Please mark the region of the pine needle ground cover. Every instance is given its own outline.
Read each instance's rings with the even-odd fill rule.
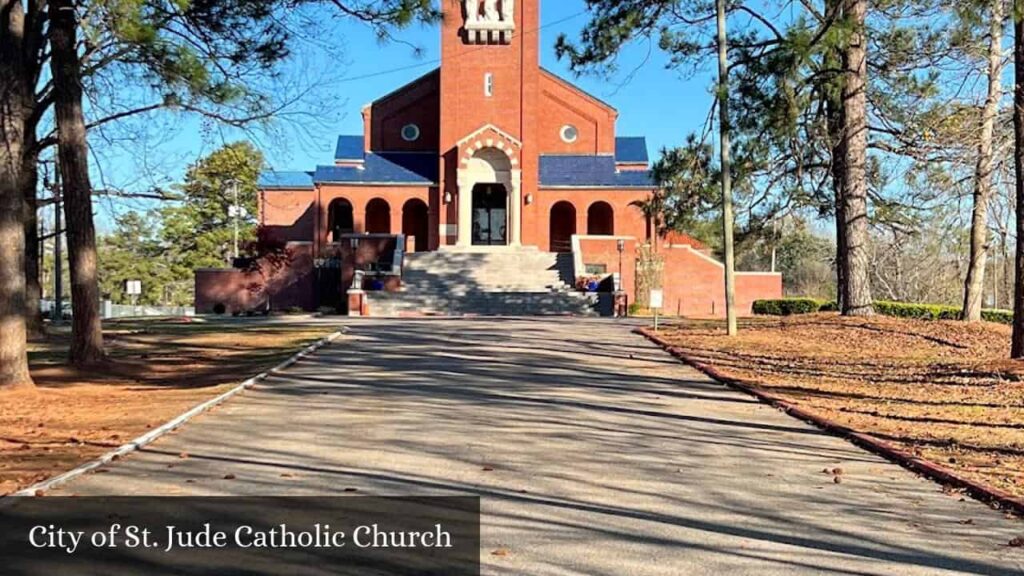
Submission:
[[[121,445],[170,420],[198,404],[218,396],[244,380],[284,361],[301,347],[332,332],[330,327],[308,323],[245,319],[202,322],[160,321],[111,322],[104,327],[110,361],[107,366],[94,372],[79,372],[64,366],[68,336],[66,329],[51,334],[46,340],[31,344],[30,362],[37,390],[0,392],[0,494],[6,494],[71,469],[84,462]]]
[[[969,478],[1023,497],[1024,491],[1024,363],[1009,361],[1010,327],[991,323],[969,325],[954,321],[929,321],[882,317],[866,319],[842,318],[835,314],[818,314],[746,321],[738,338],[730,340],[716,322],[684,321],[665,330],[661,335],[694,359],[720,370],[724,375],[758,387],[825,418],[880,439],[952,469]]]

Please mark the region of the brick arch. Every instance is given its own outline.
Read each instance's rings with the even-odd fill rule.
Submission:
[[[611,236],[615,234],[615,212],[613,207],[608,202],[602,201],[596,201],[589,206],[587,213],[587,234],[599,236]]]
[[[574,204],[566,200],[561,200],[552,205],[549,212],[549,251],[553,253],[572,251],[572,236],[577,234],[577,210]]]
[[[355,216],[353,203],[349,199],[342,197],[331,200],[328,209],[328,228],[330,241],[336,243],[341,241],[341,236],[345,234],[353,234],[355,231]]]
[[[500,151],[507,155],[512,169],[519,169],[521,165],[520,158],[522,143],[507,133],[492,125],[486,125],[462,139],[458,143],[460,165],[464,167],[473,159],[476,154],[483,150],[492,148]]]
[[[408,237],[414,238],[415,252],[426,252],[429,248],[429,207],[427,203],[417,197],[406,201],[402,208],[402,233]]]
[[[390,234],[392,229],[390,202],[380,197],[375,197],[366,204],[365,215],[365,227],[367,233]]]

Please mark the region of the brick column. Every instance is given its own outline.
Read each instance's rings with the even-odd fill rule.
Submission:
[[[522,211],[523,207],[522,194],[522,171],[518,169],[511,171],[510,209],[510,227],[511,231],[510,242],[510,246],[522,246]]]
[[[461,170],[458,180],[457,200],[458,204],[458,237],[457,246],[466,248],[471,246],[472,242],[472,195],[473,183],[464,177]]]

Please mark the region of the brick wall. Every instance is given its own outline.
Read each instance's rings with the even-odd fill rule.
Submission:
[[[539,100],[539,113],[537,120],[539,129],[537,144],[541,154],[572,154],[576,155],[615,154],[615,124],[618,114],[615,109],[591,96],[553,74],[542,72],[540,79],[541,98]],[[568,143],[561,138],[561,128],[567,124],[571,124],[579,128],[579,137],[576,142]]]
[[[198,314],[211,314],[217,312],[218,307],[223,307],[224,313],[233,314],[264,310],[269,299],[270,308],[276,311],[287,310],[294,307],[310,310],[315,308],[315,285],[311,244],[290,243],[287,248],[292,256],[288,265],[278,269],[264,263],[255,271],[232,269],[202,269],[195,272],[195,307]]]
[[[662,247],[659,254],[666,262],[662,282],[665,299],[664,314],[688,317],[725,317],[725,303],[724,268],[720,262],[687,246]],[[737,274],[736,299],[740,316],[752,316],[752,305],[755,300],[782,297],[782,278],[781,274],[741,272]],[[605,264],[608,273],[617,273],[619,258],[616,239],[590,238],[580,237],[579,242],[584,264]],[[638,241],[634,238],[629,238],[623,260],[623,283],[632,303],[636,301],[636,269]]]
[[[436,71],[424,76],[380,99],[363,109],[365,131],[364,136],[366,151],[406,151],[437,152],[440,135],[440,73]],[[413,142],[406,141],[401,134],[401,129],[408,124],[416,124],[421,130],[420,138]]]
[[[316,194],[314,190],[274,190],[262,192],[260,196],[259,211],[259,224],[266,229],[270,239],[282,242],[308,242],[313,239],[316,218],[315,207]]]
[[[724,268],[721,263],[708,256],[689,247],[672,246],[664,248],[659,252],[665,260],[665,272],[663,280],[665,295],[665,313],[690,317],[725,317],[725,303]],[[748,316],[752,314],[752,304],[755,300],[765,298],[777,298],[782,296],[782,276],[778,274],[760,273],[737,273],[736,297],[737,307],[741,315]]]

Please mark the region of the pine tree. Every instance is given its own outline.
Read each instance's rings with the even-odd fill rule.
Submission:
[[[71,291],[73,311],[71,344],[69,358],[72,365],[86,367],[98,365],[105,360],[100,305],[96,236],[93,218],[92,189],[89,173],[88,149],[83,103],[81,65],[78,53],[78,19],[73,0],[49,0],[51,62],[55,99],[55,120],[59,135],[59,161],[62,178],[62,191],[66,220],[71,278]]]
[[[32,386],[32,381],[28,368],[25,315],[24,237],[21,156],[25,143],[24,128],[25,109],[24,104],[25,96],[31,89],[25,82],[24,60],[26,19],[21,0],[0,0],[0,132],[4,137],[4,142],[0,144],[0,388]]]

